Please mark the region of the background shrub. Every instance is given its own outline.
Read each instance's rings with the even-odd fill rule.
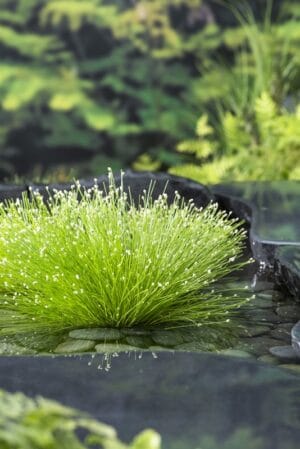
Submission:
[[[233,144],[249,155],[251,166],[258,152],[271,152],[271,146],[256,128],[261,118],[254,117],[257,103],[263,94],[275,103],[277,114],[290,124],[280,126],[284,130],[280,146],[297,151],[298,139],[292,136],[297,123],[296,103],[299,84],[299,5],[295,2],[253,1],[250,9],[246,3],[237,2],[194,0],[116,0],[13,0],[0,0],[0,165],[2,178],[16,175],[43,176],[52,166],[56,167],[56,177],[63,179],[68,175],[84,176],[105,171],[108,164],[114,168],[132,166],[137,169],[163,170],[192,162],[190,155],[194,147],[193,135],[198,118],[205,113],[215,132],[199,151],[198,141],[196,166],[201,165],[204,179],[211,179],[212,170],[225,171],[227,176],[240,178],[240,155],[232,162],[232,157],[237,151]],[[262,177],[255,164],[248,176]],[[286,177],[287,168],[279,176]],[[233,164],[237,169],[226,171]],[[292,177],[298,177],[296,167]],[[226,134],[231,125],[230,136]]]
[[[159,449],[161,439],[159,434],[149,428],[136,436],[131,443],[127,445],[118,439],[115,429],[107,425],[93,419],[87,414],[65,406],[57,402],[42,397],[30,398],[21,393],[10,393],[0,390],[0,437],[1,449],[86,449],[90,448],[107,449]],[[81,441],[77,434],[78,428],[86,435],[85,442]]]

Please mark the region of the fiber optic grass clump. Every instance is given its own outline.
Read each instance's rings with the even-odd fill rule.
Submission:
[[[200,324],[224,326],[245,300],[239,295],[228,295],[215,287],[216,281],[245,264],[238,260],[243,251],[245,232],[238,221],[230,217],[215,204],[211,204],[203,210],[196,208],[192,201],[186,202],[176,193],[174,201],[169,206],[167,196],[164,192],[154,201],[151,196],[153,185],[141,195],[138,204],[125,192],[122,175],[120,188],[116,186],[113,176],[109,171],[109,188],[101,190],[96,184],[92,189],[83,189],[77,182],[70,191],[56,192],[46,202],[40,194],[34,191],[32,201],[24,196],[22,200],[0,204],[0,327],[2,334],[29,332],[53,332],[78,328],[97,327],[127,328],[137,326],[149,327]]]

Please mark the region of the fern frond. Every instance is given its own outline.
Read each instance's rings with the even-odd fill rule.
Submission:
[[[196,135],[201,138],[213,134],[213,129],[209,124],[208,114],[203,114],[198,120],[196,124]]]
[[[271,97],[267,92],[263,92],[259,98],[257,98],[255,105],[255,109],[256,115],[258,122],[263,123],[271,121],[276,115],[277,109],[277,107],[275,103]]]
[[[53,36],[49,36],[41,35],[30,33],[20,33],[9,27],[8,26],[0,25],[0,43],[4,46],[17,51],[20,55],[28,57],[32,59],[44,57],[45,53],[60,50],[62,49],[62,45],[60,41]]]
[[[186,164],[174,167],[173,167],[168,171],[172,174],[192,179],[205,184],[215,184],[221,181],[229,181],[231,177],[232,168],[235,164],[235,159],[228,157],[224,157],[222,158],[218,158],[211,162],[208,162],[200,166],[192,164]]]
[[[226,148],[229,154],[240,150],[241,147],[249,145],[251,140],[249,134],[246,129],[244,121],[239,117],[236,116],[229,112],[225,112],[223,119],[223,130],[226,143]]]
[[[101,0],[49,0],[40,13],[40,21],[41,25],[45,25],[49,24],[55,27],[59,26],[64,20],[66,20],[70,29],[75,32],[80,29],[84,22],[96,23],[98,22],[104,25],[112,25],[116,17],[115,15],[117,10],[115,6],[108,6],[103,4]]]

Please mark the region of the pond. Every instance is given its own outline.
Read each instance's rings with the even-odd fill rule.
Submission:
[[[279,369],[243,360],[209,354],[177,353],[162,353],[156,358],[148,352],[140,356],[122,354],[115,358],[109,371],[101,370],[102,359],[99,355],[92,359],[90,355],[66,357],[62,356],[50,357],[42,356],[31,358],[26,357],[10,358],[4,357],[0,359],[0,377],[1,387],[11,391],[22,391],[30,396],[43,395],[88,412],[101,421],[115,426],[121,438],[127,442],[138,432],[146,428],[153,428],[161,434],[164,448],[218,449],[223,447],[234,448],[237,440],[242,448],[281,449],[297,449],[299,443],[300,431],[299,415],[300,405],[300,378]],[[208,439],[213,439],[212,443],[204,442]]]
[[[215,199],[223,207],[244,220],[249,229],[249,244],[245,256],[253,255],[257,262],[223,280],[229,292],[242,291],[253,298],[241,313],[235,340],[228,344],[225,333],[216,352],[213,344],[221,338],[211,329],[211,343],[205,343],[201,326],[178,329],[78,329],[66,334],[55,335],[45,345],[35,335],[2,337],[0,348],[3,355],[0,359],[0,388],[11,392],[20,391],[30,396],[42,395],[90,413],[93,417],[116,427],[122,439],[127,442],[138,432],[145,428],[151,427],[161,434],[164,448],[216,449],[241,447],[252,449],[293,449],[299,446],[300,428],[300,344],[299,332],[300,308],[299,217],[300,184],[296,182],[274,183],[250,183],[212,186],[210,192],[192,182],[169,176],[168,190],[172,193],[175,188],[184,193],[188,200],[193,197],[201,203]],[[150,177],[128,173],[126,180],[129,184],[133,180],[137,190],[141,190]],[[166,177],[159,175],[156,183],[165,183]]]

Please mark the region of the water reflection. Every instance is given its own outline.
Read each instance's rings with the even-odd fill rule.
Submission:
[[[91,355],[64,357],[39,356],[35,357],[0,357],[0,388],[10,391],[21,391],[31,396],[41,395],[58,400],[68,405],[87,411],[100,420],[116,427],[122,439],[128,440],[142,429],[150,427],[161,433],[165,448],[210,449],[233,448],[258,449],[296,449],[300,436],[300,378],[283,371],[255,363],[206,354],[180,353],[161,353],[155,360],[150,353],[143,353],[142,358],[120,354],[114,361],[109,372],[97,369],[102,357],[97,355],[91,365]]]
[[[153,329],[134,328],[130,329],[79,329],[69,332],[63,332],[53,335],[32,333],[10,336],[4,336],[0,338],[0,355],[66,354],[83,353],[87,352],[107,354],[103,369],[107,369],[113,361],[114,353],[132,352],[131,356],[138,358],[143,352],[148,351],[155,356],[162,351],[217,352],[228,355],[257,359],[264,362],[275,364],[291,364],[291,368],[300,373],[300,359],[295,356],[288,360],[285,354],[281,357],[276,357],[269,354],[272,347],[284,347],[291,348],[291,330],[299,318],[299,308],[292,298],[274,288],[273,283],[260,280],[256,282],[254,288],[249,287],[252,274],[248,270],[239,274],[239,278],[235,277],[226,280],[222,287],[235,294],[244,295],[245,299],[251,296],[253,298],[231,318],[232,322],[230,328],[223,327],[207,326],[166,329],[157,328]]]
[[[214,193],[238,198],[250,204],[253,211],[253,231],[260,240],[300,245],[300,229],[299,225],[300,219],[300,211],[299,207],[300,199],[300,182],[294,181],[276,181],[272,182],[261,182],[263,183],[247,182],[237,183],[214,186],[213,189]]]

